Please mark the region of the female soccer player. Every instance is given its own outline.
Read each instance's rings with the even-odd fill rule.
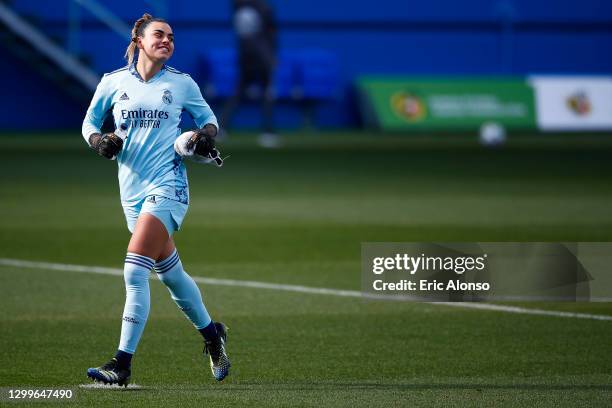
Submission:
[[[88,369],[87,376],[97,381],[128,386],[131,374],[130,365],[146,323],[150,306],[149,278],[150,270],[154,269],[160,279],[167,287],[174,301],[204,338],[204,353],[209,355],[212,374],[219,382],[228,375],[230,363],[225,350],[226,330],[224,324],[213,322],[203,303],[200,291],[194,281],[184,270],[172,238],[173,232],[179,230],[189,204],[188,182],[182,156],[200,156],[198,161],[216,159],[217,165],[222,164],[213,143],[218,127],[216,118],[191,77],[165,65],[174,52],[174,37],[171,27],[164,20],[145,14],[133,25],[131,42],[126,51],[127,66],[104,75],[96,90],[83,123],[82,135],[94,151],[109,159],[117,159],[121,199],[129,230],[132,234],[127,250],[124,267],[126,295],[119,346],[114,358],[100,367]],[[180,138],[178,127],[183,109],[191,114],[199,129]],[[112,112],[116,129],[114,133],[101,134],[100,129],[107,111]]]

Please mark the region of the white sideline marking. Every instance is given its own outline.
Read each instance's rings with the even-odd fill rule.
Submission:
[[[282,284],[243,280],[208,278],[193,276],[194,281],[205,284],[223,286],[231,286],[275,290],[345,297],[356,298],[366,298],[374,300],[383,300],[406,301],[407,299],[389,295],[366,294],[359,291],[312,287],[298,285]],[[511,313],[585,319],[608,321],[612,321],[612,316],[558,311],[554,311],[484,303],[456,302],[427,302],[428,304],[462,308],[504,312]],[[9,266],[21,268],[28,268],[102,274],[119,276],[123,276],[123,269],[114,268],[78,265],[18,260],[14,259],[0,258],[0,266]]]

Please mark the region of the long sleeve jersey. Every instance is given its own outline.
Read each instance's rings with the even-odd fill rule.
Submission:
[[[173,144],[181,131],[179,127],[182,112],[186,110],[193,118],[197,126],[201,128],[207,124],[213,124],[218,127],[217,119],[203,97],[198,86],[191,77],[165,65],[150,81],[143,81],[133,64],[104,75],[96,90],[83,122],[82,134],[87,143],[91,134],[98,133],[108,112],[112,113],[116,129],[123,125],[127,130],[127,136],[122,149],[117,156],[121,200],[124,205],[132,205],[150,195],[158,195],[188,204],[189,198],[188,184],[185,166],[181,157],[174,150]]]

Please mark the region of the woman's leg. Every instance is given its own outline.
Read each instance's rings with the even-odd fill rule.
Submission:
[[[209,314],[204,305],[200,291],[197,285],[191,277],[184,270],[172,237],[170,237],[167,242],[154,268],[161,282],[165,284],[178,307],[200,332],[206,337],[217,336],[215,327]]]
[[[129,244],[124,266],[124,277],[126,289],[126,299],[123,313],[120,343],[115,357],[106,364],[100,367],[88,369],[87,375],[97,381],[128,386],[131,374],[130,367],[132,356],[136,350],[148,317],[150,306],[149,277],[151,270],[168,242],[168,234],[162,222],[151,214],[144,213],[139,216],[131,239]]]
[[[205,341],[205,353],[209,355],[213,375],[219,382],[229,374],[230,362],[225,350],[225,342],[227,338],[226,329],[223,323],[213,322],[203,302],[200,290],[194,281],[184,270],[173,241],[170,236],[154,268],[160,280],[167,286],[172,298],[180,309],[202,335]]]
[[[120,362],[129,365],[130,360],[136,349],[143,332],[148,317],[150,306],[149,278],[151,270],[168,242],[168,233],[160,220],[151,214],[144,213],[140,215],[129,243],[124,268],[124,276],[126,291],[126,300],[123,315],[120,344],[117,357]]]
[[[169,236],[165,226],[158,218],[151,214],[147,213],[142,213],[139,217],[128,245],[128,252],[136,253],[157,260],[168,246]]]

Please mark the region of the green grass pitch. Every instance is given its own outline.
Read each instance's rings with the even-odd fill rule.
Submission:
[[[313,406],[605,406],[612,400],[612,322],[462,309],[430,304],[376,301],[254,288],[200,285],[210,313],[230,327],[228,348],[233,365],[232,374],[221,384],[215,383],[201,354],[201,340],[156,279],[151,282],[152,306],[149,321],[133,363],[132,382],[140,386],[123,390],[84,388],[86,368],[107,361],[117,346],[124,295],[123,282],[118,276],[0,266],[0,386],[5,397],[7,388],[71,388],[76,393],[72,406]],[[486,150],[469,136],[396,136],[342,133],[289,135],[282,149],[264,150],[256,146],[251,135],[236,135],[221,147],[231,155],[223,169],[189,164],[192,205],[176,241],[186,270],[194,276],[247,280],[353,290],[360,290],[360,243],[370,241],[452,242],[457,241],[611,241],[612,237],[612,139],[606,135],[515,137],[504,149]],[[115,165],[88,151],[77,131],[72,134],[4,135],[0,139],[0,258],[120,268],[129,238],[119,201]],[[531,303],[523,307],[612,315],[612,305],[603,303]],[[56,406],[57,402],[20,402],[13,406]]]

